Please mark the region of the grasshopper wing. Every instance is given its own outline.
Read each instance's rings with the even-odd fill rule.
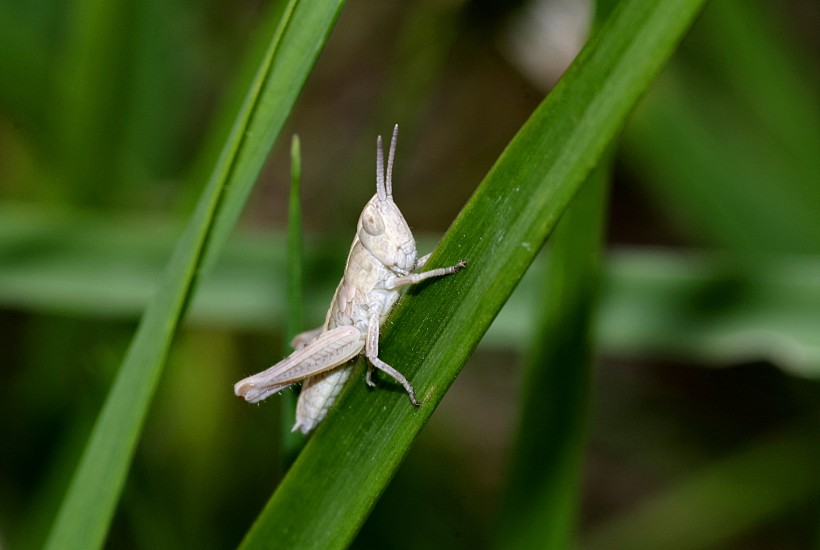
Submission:
[[[361,332],[353,326],[347,325],[334,328],[321,334],[305,346],[297,350],[275,365],[266,370],[239,381],[234,386],[235,394],[252,403],[261,401],[294,383],[341,365],[354,357],[362,351],[365,345],[365,340]]]

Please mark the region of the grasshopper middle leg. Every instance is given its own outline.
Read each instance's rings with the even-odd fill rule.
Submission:
[[[378,357],[379,347],[379,316],[374,314],[369,319],[367,336],[366,340],[365,355],[372,366],[384,372],[389,375],[402,385],[408,394],[410,400],[415,407],[421,406],[415,396],[415,392],[413,387],[407,379],[399,372],[391,366],[383,361]],[[374,386],[371,376],[372,371],[369,365],[366,377],[367,385]]]

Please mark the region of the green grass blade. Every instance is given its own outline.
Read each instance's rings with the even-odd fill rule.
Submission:
[[[592,319],[597,299],[608,183],[611,162],[602,163],[594,170],[561,219],[553,236],[543,304],[544,314],[535,331],[531,353],[525,365],[522,404],[498,543],[499,548],[571,548],[579,504],[581,470],[583,459],[593,357],[592,346]]]
[[[210,239],[221,208],[228,202],[236,208],[261,167],[279,128],[265,140],[256,141],[257,137],[248,130],[286,117],[342,5],[335,0],[325,2],[291,2],[274,34],[270,38],[270,46],[215,168],[192,217],[174,252],[162,284],[148,306],[100,414],[49,538],[47,547],[54,549],[92,549],[102,545],[127,474],[129,465],[172,340],[197,279],[205,254],[217,255],[217,244]],[[294,26],[302,26],[302,14],[309,14],[308,22],[315,24],[318,14],[323,14],[326,24],[296,33],[287,32]],[[269,80],[282,73],[282,64],[289,66],[289,72],[303,75],[302,80],[278,81],[274,87]]]
[[[467,258],[472,264],[457,274],[411,290],[385,327],[381,349],[383,359],[407,375],[416,388],[423,405],[417,410],[410,406],[404,393],[383,380],[378,391],[368,391],[359,377],[343,392],[336,407],[315,433],[244,540],[243,548],[277,547],[292,548],[342,548],[350,542],[417,435],[537,253],[567,205],[624,122],[633,106],[673,51],[703,2],[698,0],[660,2],[625,1],[583,51],[556,88],[521,129],[453,225],[430,262],[432,268]],[[399,176],[395,190],[402,189]]]
[[[809,55],[801,55],[792,37],[784,38],[777,28],[780,13],[766,14],[762,3],[724,0],[711,2],[687,43],[680,61],[672,64],[632,119],[624,134],[625,162],[674,216],[677,224],[709,245],[718,245],[748,256],[753,272],[758,253],[820,253],[820,224],[816,223],[820,203],[820,157],[820,109],[816,100],[819,85]]]
[[[524,368],[520,411],[496,542],[498,548],[568,548],[572,547],[580,501],[581,471],[586,440],[587,413],[590,397],[593,350],[592,320],[599,290],[599,278],[612,154],[610,150],[599,163],[564,213],[553,234],[550,258],[545,279],[540,318],[533,332],[532,343]],[[600,0],[596,5],[595,21],[598,27],[610,15],[616,4]]]
[[[268,67],[266,77],[261,80],[257,74],[255,93],[261,97],[276,96],[278,101],[293,104],[333,26],[344,4],[344,0],[323,0],[320,5],[313,6],[313,2],[296,2],[289,19],[297,23],[288,25],[283,29],[281,40],[283,44],[300,45],[267,52],[261,67]],[[264,101],[245,106],[253,115],[244,127],[245,134],[236,138],[244,142],[231,167],[231,193],[227,195],[216,220],[205,262],[206,269],[214,264],[218,254],[229,237],[249,195],[261,167],[290,111],[270,108]],[[275,52],[277,63],[270,63]],[[253,138],[245,142],[247,136]]]
[[[820,147],[820,110],[817,100],[820,84],[817,71],[816,58],[801,48],[780,6],[759,2],[747,2],[736,0],[712,1],[701,20],[702,31],[694,37],[704,39],[699,43],[704,49],[703,56],[713,68],[711,74],[724,83],[730,94],[746,107],[747,115],[752,117],[771,138],[771,142],[789,162],[784,168],[794,170],[804,178],[801,191],[814,199],[814,205],[819,199],[817,181],[820,176],[820,156],[816,155]]]
[[[288,248],[287,278],[287,292],[288,296],[287,311],[287,327],[286,334],[288,342],[298,333],[303,330],[303,290],[302,285],[303,257],[302,220],[300,196],[301,165],[300,142],[298,136],[294,135],[292,139],[291,150],[291,183],[289,199],[287,244]]]
[[[303,257],[302,222],[300,196],[301,164],[300,139],[294,134],[291,144],[291,182],[288,213],[286,296],[286,333],[284,354],[291,353],[290,342],[303,328]],[[281,394],[282,450],[285,465],[291,464],[306,439],[300,432],[292,432],[291,429],[295,422],[295,408],[297,394],[292,391],[288,391]]]
[[[815,222],[819,202],[800,190],[803,185],[782,167],[783,157],[776,154],[770,146],[770,142],[730,100],[718,101],[704,89],[678,73],[669,71],[641,106],[624,134],[624,154],[630,169],[650,185],[650,191],[661,199],[680,226],[699,237],[702,241],[748,254],[761,252],[816,253],[820,250],[820,226]]]

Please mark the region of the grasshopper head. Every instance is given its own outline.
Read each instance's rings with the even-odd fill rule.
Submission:
[[[408,225],[392,197],[392,170],[397,140],[398,126],[396,124],[392,137],[386,172],[384,168],[383,149],[381,135],[377,141],[377,192],[366,205],[359,219],[357,230],[358,237],[363,246],[383,264],[392,270],[403,273],[408,272],[414,267],[417,253],[413,236]]]

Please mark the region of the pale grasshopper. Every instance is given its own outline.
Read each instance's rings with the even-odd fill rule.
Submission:
[[[456,272],[467,264],[464,260],[452,266],[414,273],[425,265],[430,254],[417,259],[416,243],[408,225],[392,197],[392,172],[398,129],[398,124],[394,128],[385,173],[381,135],[377,140],[377,192],[367,203],[358,220],[356,235],[349,253],[343,277],[335,293],[323,325],[316,329],[299,334],[293,340],[294,353],[266,370],[237,382],[234,387],[235,394],[254,404],[299,381],[304,380],[297,405],[296,422],[293,429],[308,433],[325,417],[351,373],[352,366],[346,364],[363,351],[368,361],[366,383],[373,388],[372,373],[374,368],[387,373],[404,387],[413,405],[419,406],[413,387],[403,375],[378,357],[380,327],[399,298],[402,287]]]

